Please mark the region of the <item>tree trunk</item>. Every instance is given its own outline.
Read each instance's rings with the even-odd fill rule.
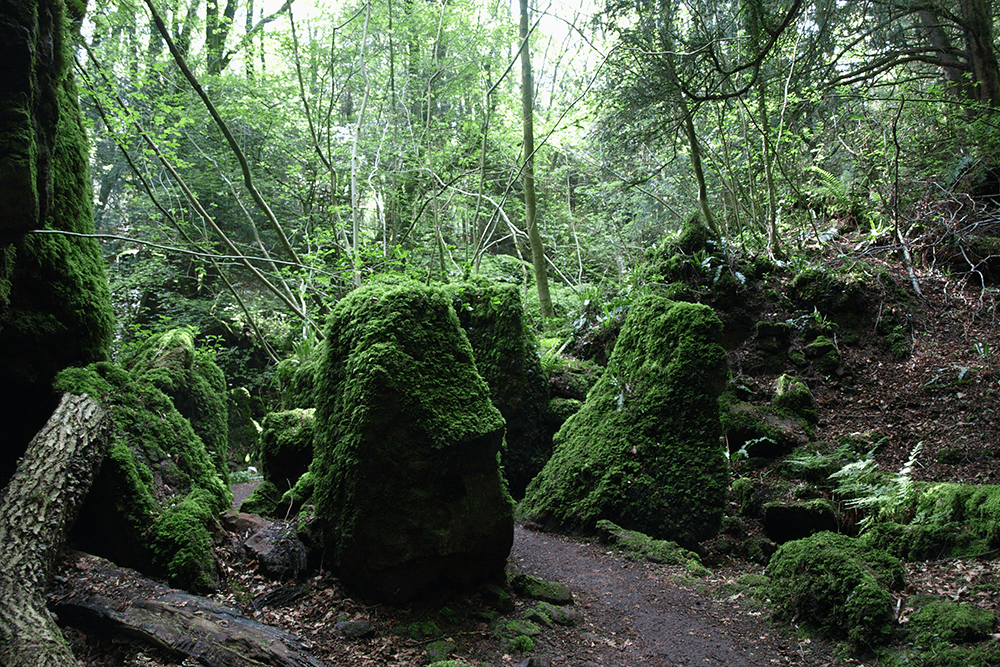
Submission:
[[[685,100],[681,99],[681,103],[687,137],[689,142],[692,166],[695,173],[698,189],[698,201],[701,212],[709,229],[715,234],[719,233],[718,227],[708,201],[707,186],[701,161],[701,153],[692,115]]]
[[[145,578],[137,572],[116,566],[103,559],[78,552],[70,552],[62,569],[66,576],[53,590],[50,596],[54,610],[62,617],[75,619],[115,636],[125,636],[165,650],[186,664],[198,664],[207,667],[324,667],[308,653],[309,645],[297,637],[281,630],[244,617],[236,610],[203,597],[192,595]],[[301,593],[297,586],[288,586],[292,595]]]
[[[536,201],[533,172],[534,156],[533,121],[533,80],[529,49],[526,43],[521,51],[522,83],[523,151],[524,160],[523,175],[526,225],[532,252],[532,260],[542,318],[551,318],[555,316],[548,284],[543,246],[536,222]],[[528,40],[528,15],[527,0],[520,0],[520,36],[522,41]]]
[[[927,33],[928,40],[937,51],[936,56],[942,63],[943,76],[958,99],[974,100],[976,96],[974,88],[964,74],[965,69],[963,64],[955,54],[955,52],[939,18],[929,10],[919,10],[918,15],[922,25]]]
[[[977,101],[992,108],[1000,107],[1000,67],[993,49],[993,43],[991,33],[992,19],[988,0],[961,0],[960,4],[965,35],[966,50],[976,86]]]
[[[5,491],[0,509],[0,562],[4,563],[0,576],[0,664],[9,667],[42,667],[53,666],[76,667],[77,663],[53,618],[46,609],[44,591],[56,556],[98,470],[107,445],[104,426],[106,412],[90,396],[66,394],[45,426],[33,439]]]

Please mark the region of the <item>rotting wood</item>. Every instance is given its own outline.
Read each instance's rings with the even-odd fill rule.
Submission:
[[[118,567],[103,559],[79,552],[69,554],[49,595],[50,607],[65,621],[82,624],[117,635],[125,635],[165,650],[181,658],[191,658],[208,667],[324,667],[322,663],[308,654],[309,644],[289,633],[242,616],[239,611],[203,597],[190,594],[148,579],[134,571]]]

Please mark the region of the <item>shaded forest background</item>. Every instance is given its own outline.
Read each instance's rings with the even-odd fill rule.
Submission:
[[[1000,94],[991,5],[983,0],[905,5],[889,2],[669,2],[614,2],[582,8],[553,4],[526,7],[521,41],[516,7],[497,2],[391,0],[337,5],[187,2],[105,3],[88,11],[76,65],[92,137],[97,229],[110,270],[120,349],[155,331],[188,324],[216,346],[230,383],[266,400],[277,360],[313,347],[326,306],[372,275],[397,271],[422,280],[454,280],[477,273],[522,285],[536,329],[555,328],[554,339],[582,322],[612,321],[643,286],[634,276],[643,251],[692,216],[724,235],[728,255],[768,254],[774,260],[807,263],[804,245],[828,243],[835,228],[861,231],[867,248],[922,249],[915,261],[980,276],[992,251],[976,239],[990,195],[1000,194],[996,107]],[[554,311],[539,306],[539,292],[551,291]],[[526,118],[532,121],[534,139],[525,148]],[[535,289],[543,266],[550,290]]]

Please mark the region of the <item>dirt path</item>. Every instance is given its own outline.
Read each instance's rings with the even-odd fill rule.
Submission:
[[[819,666],[837,664],[826,645],[777,636],[767,627],[763,614],[735,601],[717,601],[671,582],[663,565],[625,560],[618,552],[610,553],[601,544],[582,544],[562,537],[517,528],[511,557],[512,569],[567,584],[574,592],[577,606],[586,619],[579,629],[545,632],[537,642],[534,664],[569,665],[654,665],[666,667],[685,665],[725,665],[729,667],[753,667],[778,664]]]

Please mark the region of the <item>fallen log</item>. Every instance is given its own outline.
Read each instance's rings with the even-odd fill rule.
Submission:
[[[0,624],[0,665],[11,667],[76,667],[77,662],[45,604],[45,590],[57,555],[98,470],[106,448],[105,411],[89,396],[66,394],[45,426],[32,440],[4,492],[0,506]]]
[[[236,610],[203,597],[184,592],[146,578],[134,571],[118,567],[103,559],[79,552],[70,552],[49,594],[49,606],[62,620],[117,635],[124,635],[163,649],[180,658],[191,658],[208,667],[325,667],[308,653],[309,644],[289,633],[244,617]]]

